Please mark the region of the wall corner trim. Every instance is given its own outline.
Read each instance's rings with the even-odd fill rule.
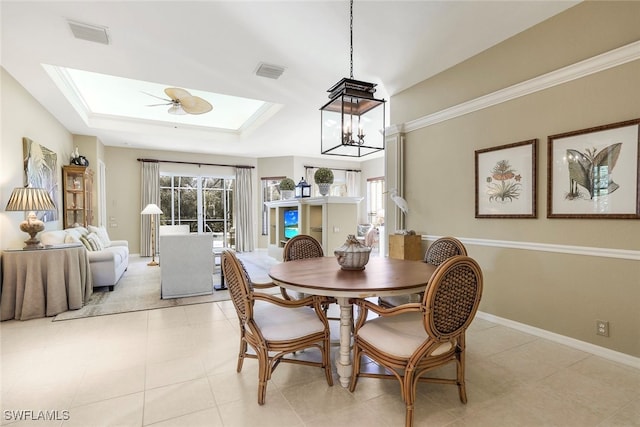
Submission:
[[[621,65],[640,59],[640,40],[634,42],[593,57],[505,88],[413,120],[402,124],[391,125],[388,129],[395,132],[400,129],[405,132],[410,132],[474,112],[562,84]]]

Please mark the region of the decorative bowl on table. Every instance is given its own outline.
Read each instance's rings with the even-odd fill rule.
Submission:
[[[371,250],[371,248],[363,244],[353,235],[348,235],[347,239],[344,245],[336,249],[333,253],[337,256],[337,261],[343,270],[364,270],[367,263],[368,263]]]

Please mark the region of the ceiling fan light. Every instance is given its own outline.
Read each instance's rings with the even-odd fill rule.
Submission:
[[[181,106],[180,104],[175,104],[177,105],[173,105],[168,109],[168,113],[170,114],[177,115],[185,115],[187,114]]]

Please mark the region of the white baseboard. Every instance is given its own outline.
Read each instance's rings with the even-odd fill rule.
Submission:
[[[477,317],[491,322],[517,330],[580,350],[584,351],[603,358],[635,368],[640,370],[640,358],[634,357],[630,355],[612,350],[568,337],[545,330],[483,312],[477,311]]]

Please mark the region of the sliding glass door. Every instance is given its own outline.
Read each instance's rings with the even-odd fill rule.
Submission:
[[[214,237],[214,247],[235,247],[235,230],[233,224],[233,195],[235,180],[223,177],[199,176],[187,176],[160,174],[160,194],[162,214],[160,220],[160,225],[189,225],[190,233],[212,233]]]

